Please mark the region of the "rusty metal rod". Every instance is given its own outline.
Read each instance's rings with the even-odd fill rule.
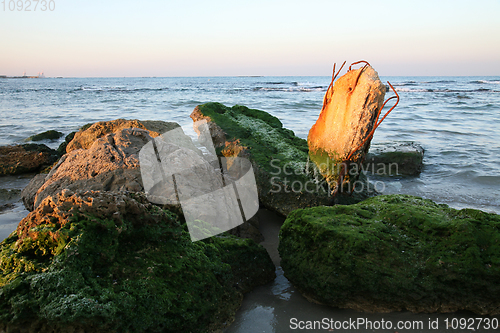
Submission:
[[[349,71],[353,70],[352,69],[352,66],[357,64],[364,63],[365,63],[365,66],[371,66],[367,61],[361,60],[362,61],[358,61],[351,64],[348,70]]]
[[[327,104],[330,102],[331,98],[327,99],[326,100],[326,95],[327,95],[329,90],[332,89],[333,89],[334,82],[337,77],[342,69],[346,63],[346,61],[345,60],[336,74],[335,71],[336,63],[334,63],[332,77],[331,83],[330,84],[325,95],[324,101],[323,104],[321,111],[323,111]]]
[[[366,68],[367,67],[370,65],[368,63],[364,65],[359,72],[353,87],[349,89],[349,92],[352,93],[356,87],[360,77],[363,72]]]

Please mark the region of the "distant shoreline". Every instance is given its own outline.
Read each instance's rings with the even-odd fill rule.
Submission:
[[[35,76],[12,76],[0,75],[0,79],[26,79],[39,78],[43,78],[45,77]]]

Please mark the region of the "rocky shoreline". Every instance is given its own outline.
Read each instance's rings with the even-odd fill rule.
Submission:
[[[66,151],[48,172],[36,175],[21,193],[24,205],[32,212],[21,221],[17,229],[1,243],[1,260],[0,331],[57,332],[83,331],[94,332],[113,332],[216,331],[230,324],[241,303],[242,295],[258,285],[272,281],[275,277],[274,266],[264,248],[252,240],[227,234],[194,243],[190,241],[185,222],[179,207],[154,206],[143,193],[138,154],[142,146],[153,138],[179,125],[175,123],[119,120],[86,125],[78,132],[70,134],[59,151]],[[261,235],[255,232],[258,220],[254,219],[230,232],[237,235],[261,240]],[[0,160],[9,163],[16,158],[20,161],[27,156],[9,154],[9,159]],[[42,285],[33,285],[32,280],[37,280]],[[42,295],[40,288],[50,293]]]
[[[258,230],[259,220],[255,218],[222,235],[191,243],[180,205],[161,205],[151,203],[144,191],[138,154],[141,148],[155,137],[180,126],[174,123],[118,119],[113,121],[88,124],[75,133],[70,133],[61,147],[48,153],[59,161],[47,159],[29,171],[47,170],[35,176],[21,194],[24,205],[31,212],[11,235],[1,243],[0,280],[0,330],[52,331],[133,332],[215,331],[227,326],[241,303],[242,294],[273,280],[275,267],[264,248],[256,243],[263,240]],[[217,154],[226,158],[243,157],[252,162],[261,206],[288,217],[280,233],[280,254],[285,275],[309,299],[329,305],[367,311],[397,311],[403,309],[419,312],[442,312],[466,309],[482,314],[499,314],[493,299],[499,295],[492,278],[498,271],[494,252],[499,233],[497,216],[471,210],[451,213],[444,207],[413,197],[379,196],[361,171],[355,188],[332,198],[326,182],[309,162],[307,142],[297,137],[276,118],[265,112],[240,106],[227,107],[217,102],[197,106],[190,117],[195,121],[207,120]],[[389,177],[397,176],[414,177],[422,170],[424,150],[414,143],[395,143],[372,150],[361,170]],[[27,167],[15,169],[12,165],[23,166],[22,159],[34,160],[26,149],[21,146],[13,148],[0,147],[0,168],[5,174],[23,172]],[[475,247],[490,256],[468,268],[460,251],[473,252]],[[408,250],[411,244],[446,242],[444,252]],[[457,223],[438,217],[415,219],[415,211],[430,209],[429,215],[437,214],[437,209],[457,217]],[[399,240],[379,243],[371,238],[373,225]],[[383,298],[381,284],[398,288],[394,298]],[[453,290],[457,291],[455,298],[447,297],[448,302],[425,301],[444,292],[454,295]],[[407,252],[396,263],[384,249]],[[478,281],[461,299],[459,293],[472,277]],[[356,281],[370,290],[349,289],[343,281]],[[334,230],[331,220],[339,228],[350,229],[352,239]],[[435,239],[428,240],[427,225],[438,231]],[[467,242],[449,236],[468,231]],[[382,172],[390,169],[391,162],[398,165],[397,172]],[[366,242],[357,242],[357,234],[367,235]],[[421,285],[426,292],[413,290],[414,284]],[[490,298],[484,293],[478,296],[480,288],[487,288]],[[393,267],[408,267],[405,274]],[[399,210],[397,223],[391,214]],[[386,211],[388,217],[378,217],[380,211]],[[353,253],[358,248],[363,261]],[[442,281],[455,280],[455,285]],[[394,281],[401,281],[406,290]],[[381,251],[370,251],[373,246]]]

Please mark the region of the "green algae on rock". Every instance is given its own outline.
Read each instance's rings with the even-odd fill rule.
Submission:
[[[274,280],[274,266],[264,248],[250,240],[242,240],[229,236],[214,237],[205,241],[192,243],[186,227],[174,213],[150,204],[144,195],[137,193],[81,192],[73,193],[65,189],[56,198],[48,197],[20,223],[16,231],[0,244],[0,330],[32,330],[38,332],[76,331],[81,330],[96,332],[198,332],[211,331],[229,324],[241,302],[242,294],[258,284]]]
[[[57,151],[61,156],[65,154],[66,152],[67,145],[72,141],[74,137],[77,132],[75,131],[72,132],[65,136],[65,140],[61,143],[57,149]]]
[[[65,135],[61,132],[53,130],[49,130],[29,137],[24,141],[33,141],[52,140],[56,140]]]
[[[322,205],[327,205],[333,202],[328,185],[313,163],[309,163],[307,141],[296,136],[293,131],[284,128],[279,119],[263,111],[248,108],[244,106],[236,105],[230,108],[219,103],[206,103],[195,108],[191,115],[193,121],[207,120],[211,134],[217,153],[227,157],[238,156],[248,158],[252,163],[257,183],[259,198],[263,205],[284,215],[288,215],[293,209]],[[358,188],[350,195],[340,195],[340,203],[351,203],[358,202],[368,197],[371,190],[365,177],[364,182],[358,182]]]
[[[310,300],[337,307],[373,312],[385,312],[407,310],[414,312],[448,312],[467,310],[483,315],[500,315],[500,220],[500,216],[471,209],[456,210],[421,198],[405,195],[376,196],[352,206],[318,207],[297,210],[290,214],[280,231],[279,253],[282,259],[281,264],[288,279]]]
[[[413,142],[386,142],[382,143],[372,144],[363,164],[363,169],[374,175],[383,176],[396,176],[400,175],[405,176],[418,176],[422,170],[423,165],[424,149],[420,145]]]

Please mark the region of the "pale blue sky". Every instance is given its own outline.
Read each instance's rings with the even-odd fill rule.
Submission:
[[[55,11],[12,11],[8,9],[9,0],[5,0],[5,10],[0,2],[0,74],[9,75],[34,74],[43,70],[47,76],[214,76],[239,75],[330,75],[333,62],[368,60],[381,75],[500,75],[500,0],[362,1],[275,1],[271,0],[233,1],[213,0],[209,1],[187,0],[182,1],[54,0]]]

